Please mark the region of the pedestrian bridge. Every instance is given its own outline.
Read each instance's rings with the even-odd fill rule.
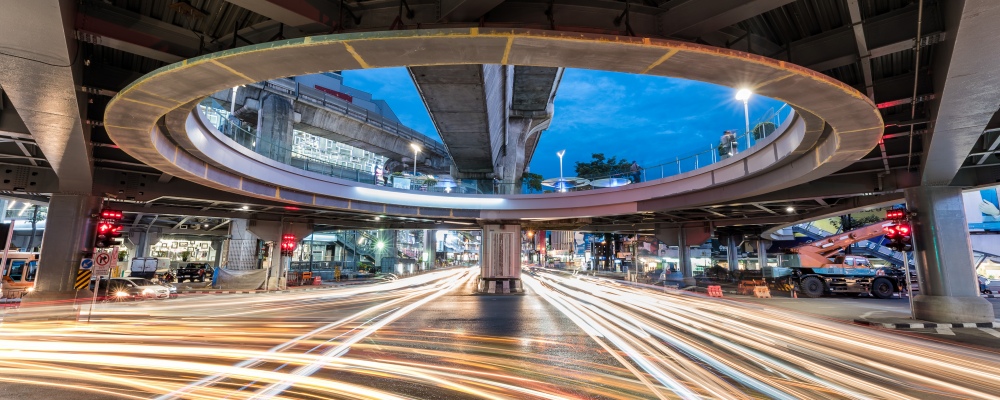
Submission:
[[[562,218],[610,215],[670,209],[732,201],[785,188],[828,175],[861,158],[878,143],[884,124],[873,102],[854,89],[815,71],[750,54],[677,41],[531,30],[470,28],[318,36],[286,41],[279,45],[253,46],[191,59],[151,73],[126,88],[108,105],[105,123],[112,140],[134,157],[165,172],[215,188],[288,203],[380,213],[498,219]],[[215,91],[244,84],[319,71],[402,66],[452,65],[457,64],[492,64],[582,68],[676,77],[735,87],[751,87],[755,93],[786,102],[795,110],[773,134],[736,156],[678,175],[620,187],[577,192],[536,195],[451,195],[417,194],[334,178],[296,169],[233,145],[200,114],[196,104]],[[280,61],[289,59],[301,60],[293,65]],[[459,48],[477,50],[472,52],[453,51]]]

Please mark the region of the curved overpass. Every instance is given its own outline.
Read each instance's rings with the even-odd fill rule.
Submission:
[[[856,90],[815,71],[747,53],[676,41],[534,30],[469,28],[465,29],[421,30],[317,36],[245,47],[198,57],[159,69],[134,82],[109,103],[104,123],[112,139],[123,149],[141,161],[170,174],[205,185],[260,198],[365,212],[440,217],[499,219],[583,217],[613,215],[723,203],[788,187],[827,175],[859,159],[878,143],[884,124],[874,104]],[[486,196],[417,194],[331,178],[278,163],[230,143],[197,111],[196,103],[208,94],[226,88],[280,77],[344,69],[451,64],[499,64],[596,69],[692,79],[732,87],[750,87],[758,94],[784,101],[797,111],[776,133],[739,156],[677,176],[623,187],[578,192],[529,195]]]

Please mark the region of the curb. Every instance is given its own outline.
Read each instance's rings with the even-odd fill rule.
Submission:
[[[862,320],[855,319],[853,322],[864,325],[893,329],[922,329],[945,328],[1000,328],[1000,322],[972,323],[878,323]]]
[[[981,297],[986,298],[1000,298],[1000,294],[990,294],[986,295],[981,295]]]

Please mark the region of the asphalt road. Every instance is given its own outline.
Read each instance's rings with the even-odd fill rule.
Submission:
[[[283,398],[319,399],[342,398],[611,398],[616,399],[685,398],[735,399],[752,398],[996,398],[1000,390],[1000,353],[946,340],[865,327],[815,315],[822,302],[772,303],[710,298],[696,294],[631,287],[607,280],[540,271],[525,274],[526,295],[473,295],[477,269],[460,269],[433,273],[382,284],[295,293],[239,295],[194,295],[172,300],[100,305],[90,324],[58,322],[4,322],[0,327],[0,398],[68,400],[102,398],[218,399]],[[889,300],[864,313],[906,306],[904,302]],[[843,315],[852,316],[874,302],[870,301]]]

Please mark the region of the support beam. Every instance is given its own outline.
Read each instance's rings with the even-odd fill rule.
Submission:
[[[667,36],[679,36],[687,38],[697,38],[716,31],[792,2],[793,0],[716,0],[710,1],[690,0],[672,6],[661,18],[663,34]]]
[[[473,22],[478,20],[495,7],[504,1],[502,0],[439,0],[441,13],[438,17],[438,22]]]
[[[75,35],[77,39],[87,42],[128,52],[161,61],[171,63],[199,55],[202,48],[202,39],[192,31],[149,17],[144,16],[121,8],[99,2],[87,2],[76,15]]]
[[[227,0],[228,2],[299,30],[305,33],[318,33],[330,30],[339,20],[339,2],[326,0]]]
[[[779,215],[779,213],[764,206],[759,203],[752,203],[753,206],[774,215]]]
[[[939,5],[943,9],[945,25],[948,29],[948,38],[936,52],[935,77],[935,91],[940,97],[932,107],[931,113],[935,116],[935,122],[930,135],[923,135],[924,145],[921,159],[922,171],[921,182],[925,185],[948,185],[953,180],[977,142],[1000,103],[1000,75],[994,73],[1000,65],[1000,41],[983,41],[987,37],[1000,37],[1000,25],[992,22],[1000,19],[1000,8],[991,0],[967,0],[963,2],[945,2]]]
[[[4,53],[0,58],[0,85],[32,135],[46,159],[58,176],[60,190],[65,193],[90,194],[93,182],[92,162],[90,157],[89,128],[84,126],[81,117],[85,104],[78,96],[81,62],[77,43],[73,39],[73,17],[76,12],[76,2],[69,0],[40,0],[6,3],[0,17],[0,23],[5,33],[0,40]]]

